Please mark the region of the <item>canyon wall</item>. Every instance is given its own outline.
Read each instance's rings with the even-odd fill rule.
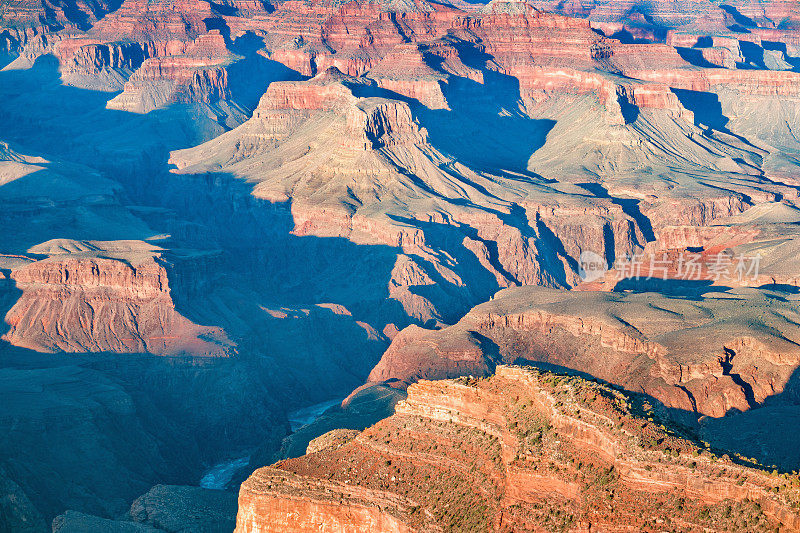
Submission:
[[[257,470],[241,487],[236,531],[253,531],[281,527],[287,531],[312,531],[324,524],[335,524],[344,531],[433,531],[466,528],[472,531],[524,528],[533,529],[555,524],[566,530],[644,528],[655,522],[666,528],[677,522],[688,528],[735,529],[746,521],[751,531],[779,526],[797,531],[800,520],[792,504],[796,487],[759,469],[719,457],[689,436],[657,419],[646,399],[591,381],[519,367],[498,366],[495,375],[484,379],[468,378],[452,381],[423,381],[410,387],[408,399],[397,405],[396,414],[342,444]],[[708,508],[729,508],[734,514],[709,513]]]

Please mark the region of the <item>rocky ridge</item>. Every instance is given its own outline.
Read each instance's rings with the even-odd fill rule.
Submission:
[[[455,325],[435,332],[412,326],[400,332],[370,375],[370,381],[398,380],[408,383],[421,379],[440,379],[465,375],[485,375],[491,373],[496,364],[522,361],[541,363],[587,373],[631,390],[641,391],[662,402],[665,406],[691,413],[720,417],[733,410],[745,411],[782,392],[798,366],[798,353],[793,322],[793,304],[784,296],[762,290],[744,289],[708,294],[695,301],[668,295],[579,291],[566,292],[538,287],[526,287],[501,290],[493,300],[477,307]]]
[[[396,414],[367,430],[345,444],[257,470],[241,487],[236,531],[310,531],[328,523],[347,531],[366,527],[373,531],[515,530],[519,528],[576,530],[599,527],[605,530],[677,528],[721,531],[746,527],[753,531],[778,525],[795,531],[800,525],[796,508],[796,483],[717,456],[687,435],[656,420],[646,399],[595,382],[519,367],[499,366],[492,378],[418,383],[409,388],[409,398],[397,406]]]
[[[10,277],[22,294],[4,318],[9,327],[2,339],[16,346],[47,352],[103,352],[226,357],[235,352],[235,345],[229,341],[221,329],[198,326],[176,312],[170,293],[166,271],[157,258],[158,249],[143,242],[99,242],[51,241],[31,249],[32,254],[47,253],[47,259],[31,262],[10,270]]]

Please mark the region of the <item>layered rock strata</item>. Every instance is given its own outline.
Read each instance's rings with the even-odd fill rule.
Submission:
[[[439,382],[423,381],[409,388],[409,398],[398,405],[395,414],[339,447],[326,449],[257,470],[240,488],[236,531],[315,531],[324,524],[345,531],[484,531],[557,528],[572,531],[600,528],[606,530],[682,528],[721,531],[746,527],[751,530],[766,530],[779,526],[791,531],[800,528],[795,502],[797,495],[796,481],[783,479],[751,466],[734,463],[727,456],[720,459],[690,436],[660,422],[645,399],[595,382],[525,368],[500,366],[493,377]]]

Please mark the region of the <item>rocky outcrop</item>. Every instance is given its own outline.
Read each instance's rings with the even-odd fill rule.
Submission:
[[[448,321],[452,311],[440,308],[441,302],[452,299],[436,280],[441,277],[459,294],[475,280],[468,290],[487,298],[497,288],[520,284],[572,285],[578,280],[574,265],[583,249],[613,247],[620,252],[636,249],[644,239],[636,221],[608,200],[586,202],[542,193],[541,183],[534,180],[525,183],[510,176],[494,175],[470,167],[439,149],[410,104],[396,99],[356,96],[377,87],[366,78],[352,78],[333,68],[306,82],[275,82],[270,85],[250,121],[216,140],[191,149],[172,152],[171,159],[181,176],[220,172],[253,181],[253,195],[277,204],[290,201],[295,236],[345,237],[358,244],[387,245],[401,250],[388,281],[391,298],[401,302],[407,314],[424,320]],[[446,242],[455,264],[431,253],[440,241]],[[433,288],[423,293],[407,289],[413,285]],[[471,294],[462,295],[465,302],[476,301]]]
[[[197,530],[202,531],[221,531],[230,529],[233,525],[233,520],[236,503],[235,495],[227,491],[188,486],[157,485],[134,501],[129,512],[130,517],[134,522],[167,531]]]
[[[71,533],[82,531],[102,530],[118,533],[160,533],[190,530],[195,531],[221,531],[233,528],[236,511],[236,495],[227,491],[206,489],[191,486],[157,485],[134,501],[125,519],[109,519],[69,510],[53,519],[53,533]]]
[[[323,450],[340,447],[354,438],[359,434],[359,431],[350,429],[335,429],[323,434],[311,440],[308,445],[306,452],[308,454],[315,453]]]
[[[96,515],[95,528],[126,510],[132,498],[188,462],[192,471],[169,483],[196,483],[201,465],[230,455],[228,448],[255,448],[253,467],[307,451],[308,442],[340,424],[360,429],[376,422],[413,380],[492,372],[502,362],[530,360],[578,369],[645,393],[692,418],[747,411],[784,392],[797,363],[793,290],[799,283],[796,219],[751,211],[778,204],[790,212],[797,204],[795,66],[800,45],[791,3],[732,1],[723,7],[680,3],[494,2],[487,6],[423,1],[286,2],[129,0],[97,7],[85,24],[49,22],[67,7],[85,11],[85,2],[68,2],[38,22],[38,4],[3,6],[0,49],[24,49],[0,80],[0,118],[10,139],[47,153],[45,160],[0,147],[0,304],[2,310],[0,366],[51,367],[60,361],[93,369],[127,388],[139,412],[160,412],[141,423],[163,447],[182,451],[162,458],[169,468],[151,470],[160,453],[130,451],[116,436],[150,447],[106,420],[83,425],[92,408],[62,413],[58,405],[86,405],[82,390],[98,394],[91,375],[40,386],[62,394],[42,415],[22,409],[7,425],[31,429],[8,438],[8,491],[21,504],[0,503],[20,519],[37,520],[24,497],[48,520],[68,507]],[[710,261],[716,254],[763,253],[762,274],[746,282],[764,291],[728,290],[706,270],[688,290],[673,276],[660,286],[606,278],[599,294],[541,293],[512,302],[498,290],[523,285],[586,289],[580,257],[593,251],[599,269],[637,254],[666,253],[674,274],[689,247]],[[466,492],[440,490],[435,504],[417,494],[389,496],[399,476],[382,458],[366,469],[388,477],[346,500],[360,518],[390,527],[468,529],[467,502],[481,516],[493,516]],[[281,443],[289,427],[283,411],[340,396],[362,383],[373,366],[375,409],[337,411]],[[508,498],[539,503],[536,486],[573,502],[583,485],[548,471],[497,467],[488,476],[508,480]],[[509,508],[491,527],[547,528],[574,511],[546,518]],[[98,457],[97,478],[68,445],[52,461],[32,453],[75,441]],[[134,464],[120,469],[113,452],[89,446],[88,440],[121,445]],[[361,442],[348,436],[312,453],[321,460]],[[641,478],[659,487],[691,484],[670,469],[663,479]],[[315,496],[306,507],[346,522],[345,516]],[[72,421],[84,438],[44,423],[53,417]],[[113,249],[143,238],[164,250]],[[497,432],[497,412],[472,412]],[[591,521],[592,528],[611,529],[611,512]],[[494,447],[478,441],[466,447],[475,457]],[[317,475],[310,469],[293,474],[300,486]],[[701,489],[717,495],[731,489],[704,482]],[[330,494],[337,495],[346,480],[330,479]],[[605,494],[585,506],[606,509]],[[15,23],[31,5],[30,25]],[[667,26],[696,21],[665,36]],[[383,510],[371,507],[370,498],[384,498]],[[641,291],[671,292],[677,296],[640,295]],[[447,504],[464,522],[449,521]],[[169,150],[177,172],[166,173]],[[633,520],[631,529],[657,529]],[[250,104],[237,106],[243,88]],[[663,502],[668,516],[682,511]],[[437,444],[456,435],[436,433]],[[250,121],[243,120],[263,92]],[[448,479],[433,469],[428,479]]]
[[[398,333],[376,367],[371,372],[368,379],[371,382],[382,382],[399,379],[407,382],[416,379],[445,379],[452,376],[471,375],[489,375],[497,362],[496,354],[485,353],[478,335],[466,335],[450,338],[445,346],[439,343],[435,332],[412,325]]]
[[[149,57],[141,62],[125,84],[123,92],[108,102],[107,108],[141,113],[145,113],[172,103],[200,103],[211,104],[230,98],[226,66],[237,59],[227,51],[223,37],[218,30],[213,30],[189,44],[183,54],[160,57]]]
[[[406,144],[421,144],[427,141],[426,131],[420,128],[407,105],[399,102],[382,102],[368,101],[363,104],[349,109],[346,119],[347,125],[347,142],[357,143],[359,148],[372,149],[389,148]]]
[[[248,487],[240,493],[236,532],[256,532],[317,531],[321,528],[332,527],[342,531],[356,531],[363,530],[398,533],[407,533],[415,530],[393,515],[394,508],[402,505],[407,510],[412,506],[397,496],[355,487],[351,489],[333,485],[312,485],[303,477],[286,472],[276,471],[271,477],[269,469],[264,469],[258,479],[250,478],[244,485]],[[285,496],[273,494],[273,487],[289,493]],[[292,491],[301,492],[293,498]],[[306,486],[312,490],[306,491]]]
[[[726,457],[721,460],[689,434],[665,424],[642,396],[624,393],[596,382],[519,367],[500,366],[489,379],[466,378],[454,381],[424,381],[410,386],[408,399],[397,406],[395,415],[366,430],[348,443],[257,470],[241,487],[236,531],[312,531],[324,524],[334,524],[343,530],[407,531],[535,529],[555,523],[565,530],[643,528],[649,523],[676,524],[690,528],[735,529],[746,521],[750,530],[765,530],[779,524],[789,530],[800,529],[800,518],[791,503],[796,489],[792,483],[757,468],[736,464]],[[710,508],[731,507],[731,513],[710,514]]]
[[[0,15],[0,51],[15,54],[24,53],[38,46],[37,43],[45,42],[60,30],[86,30],[107,14],[117,7],[116,2],[100,1],[87,2],[83,0],[78,0],[68,5],[38,0],[24,0],[5,4]]]
[[[114,257],[114,250],[99,243],[76,243],[78,249],[92,250],[88,252],[70,250],[12,270],[11,277],[22,294],[4,318],[10,329],[2,338],[14,345],[45,352],[105,352],[226,357],[234,353],[234,347],[221,329],[198,326],[178,313],[171,298],[166,271],[146,247],[137,249],[142,243],[132,243],[128,251]],[[102,257],[110,251],[112,257]]]
[[[399,4],[389,8],[377,3],[358,1],[341,5],[320,3],[308,4],[290,1],[281,3],[275,11],[265,18],[263,26],[267,33],[266,47],[272,52],[271,57],[306,76],[312,76],[334,66],[348,75],[358,76],[374,67],[386,53],[395,46],[412,41],[430,40],[445,35],[451,23],[462,12],[447,5],[422,1]]]
[[[613,294],[579,291],[566,292],[530,287],[500,291],[492,301],[477,307],[457,324],[439,331],[430,331],[412,326],[397,335],[368,379],[378,382],[395,379],[410,383],[419,379],[489,374],[498,362],[533,361],[579,370],[629,389],[646,392],[669,407],[719,417],[732,410],[744,411],[762,403],[766,398],[782,391],[800,362],[791,323],[778,316],[770,326],[773,335],[753,325],[751,316],[774,305],[769,294],[751,289],[742,289],[740,296],[748,301],[748,307],[723,320],[710,319],[729,304],[724,297],[706,297],[700,305],[688,305],[679,297],[627,294]]]
[[[202,86],[202,80],[192,78],[192,70],[212,69],[220,64],[220,56],[228,55],[224,38],[218,29],[226,24],[219,14],[214,12],[210,4],[199,0],[190,0],[183,2],[150,2],[138,0],[125,0],[117,10],[103,18],[83,33],[61,35],[49,48],[59,60],[62,79],[65,83],[86,88],[111,91],[125,88],[124,96],[110,106],[115,109],[149,110],[160,99],[168,102],[179,86],[189,87],[182,93],[189,94],[193,85],[199,103],[211,97],[210,87]],[[212,72],[204,75],[208,81],[220,76]]]

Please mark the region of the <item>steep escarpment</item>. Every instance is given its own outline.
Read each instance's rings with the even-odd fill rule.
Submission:
[[[14,345],[39,351],[149,353],[162,355],[227,356],[233,353],[234,347],[220,328],[205,328],[194,324],[176,311],[170,295],[166,272],[152,254],[154,250],[143,243],[66,242],[46,243],[32,252],[58,250],[46,259],[32,262],[11,270],[11,277],[22,294],[5,316],[9,329],[2,339]]]
[[[800,527],[796,506],[797,490],[790,481],[720,458],[689,435],[660,423],[643,397],[626,393],[596,382],[518,367],[499,366],[494,377],[440,382],[423,381],[410,387],[408,399],[397,406],[395,415],[368,429],[349,442],[257,470],[241,487],[236,531],[310,531],[324,523],[348,529],[368,528],[373,531],[478,531],[526,529],[573,530],[599,526],[604,529],[699,528],[715,531],[735,529],[766,530],[778,525],[792,531]]]
[[[108,13],[114,11],[118,6],[116,2],[98,1],[88,2],[81,0],[67,4],[37,0],[24,0],[5,3],[0,17],[0,52],[12,55],[20,54],[27,47],[33,49],[46,44],[51,36],[62,30],[86,30]]]
[[[219,101],[230,99],[226,66],[240,59],[227,51],[224,39],[218,30],[211,30],[208,34],[202,35],[188,45],[182,54],[159,57],[147,57],[125,83],[123,92],[108,102],[107,108],[134,112],[145,113],[172,103],[198,103],[213,104]]]
[[[798,211],[790,201],[760,203],[736,215],[715,217],[710,224],[690,225],[666,225],[657,229],[656,239],[646,245],[643,253],[628,259],[622,258],[596,278],[578,286],[582,290],[666,290],[675,293],[692,291],[691,286],[719,286],[723,291],[727,287],[764,287],[793,291],[798,284],[799,274],[793,259],[798,237],[797,229]]]
[[[421,378],[489,374],[497,362],[531,361],[582,371],[633,390],[646,392],[669,407],[719,417],[732,410],[746,411],[783,390],[799,363],[792,304],[783,305],[768,291],[749,289],[706,295],[702,300],[688,301],[681,297],[628,293],[568,292],[528,287],[502,291],[491,301],[477,307],[455,325],[435,332],[412,327],[399,334],[369,377],[373,382],[394,379],[411,382]]]
[[[345,238],[360,244],[392,246],[400,251],[389,282],[390,298],[401,302],[406,314],[421,322],[452,323],[471,305],[487,298],[497,288],[528,284],[567,287],[578,285],[580,253],[592,251],[610,263],[638,253],[665,228],[680,225],[708,225],[761,204],[797,197],[790,184],[768,175],[765,162],[786,161],[769,149],[709,124],[708,106],[699,106],[716,86],[682,85],[680,79],[717,79],[720,69],[700,69],[669,43],[632,43],[602,35],[587,21],[540,12],[525,3],[498,2],[479,11],[454,15],[454,9],[421,4],[392,9],[372,20],[369,39],[341,31],[342,17],[369,18],[373,6],[354,2],[341,7],[315,3],[287,14],[283,5],[263,19],[264,46],[271,59],[315,77],[305,82],[272,82],[249,123],[198,147],[171,153],[179,174],[243,179],[253,184],[253,196],[290,205],[296,235]],[[762,70],[749,69],[720,80],[718,85],[735,87],[746,98],[776,98]],[[306,24],[309,18],[326,21],[328,29],[320,32]],[[394,30],[385,24],[402,13]],[[530,146],[520,147],[519,138],[533,139]],[[406,42],[394,42],[399,27]],[[434,252],[446,248],[447,260]],[[776,85],[790,86],[788,77]]]
[[[258,25],[266,31],[265,45],[272,53],[272,58],[307,76],[313,76],[331,67],[335,67],[349,75],[358,76],[376,65],[384,55],[395,46],[410,42],[429,40],[445,35],[453,20],[462,15],[462,11],[446,4],[423,1],[392,5],[370,2],[357,1],[344,4],[325,2],[306,4],[295,2],[283,2]]]
[[[731,1],[722,6],[699,2],[492,2],[484,7],[463,2],[128,0],[114,3],[6,4],[0,14],[0,49],[21,55],[0,73],[0,121],[10,145],[0,145],[0,331],[0,366],[18,372],[48,370],[23,387],[0,459],[1,509],[13,509],[14,523],[40,523],[73,508],[60,525],[170,529],[158,509],[170,501],[209,522],[217,520],[181,502],[206,499],[202,491],[157,490],[139,502],[135,519],[110,524],[154,483],[192,484],[209,465],[250,455],[254,467],[313,448],[309,457],[343,453],[364,440],[348,432],[312,440],[338,426],[362,429],[383,417],[412,381],[489,373],[501,363],[528,360],[582,371],[651,396],[654,411],[666,406],[713,437],[768,459],[782,444],[761,431],[795,398],[797,209],[798,31],[792,2]],[[260,485],[262,496],[284,481],[293,485],[262,507],[254,496],[251,517],[301,505],[306,515],[383,528],[466,529],[482,516],[496,517],[496,527],[613,527],[616,514],[631,529],[657,529],[630,511],[642,501],[653,522],[684,513],[681,502],[636,496],[612,510],[594,484],[606,486],[609,463],[580,481],[525,471],[523,483],[492,458],[494,440],[468,441],[464,449],[495,467],[474,466],[503,487],[486,492],[528,502],[496,514],[497,498],[476,499],[464,490],[392,492],[410,474],[368,461],[370,483],[334,477],[310,498],[301,495],[308,480],[327,470],[315,466]],[[730,515],[747,516],[747,525],[703,507],[681,524],[688,529],[758,529],[769,521],[744,501],[730,504]],[[374,369],[371,383],[350,398],[350,403],[291,435],[286,412],[348,395]],[[714,262],[761,255],[760,272],[743,280],[715,279]],[[651,252],[667,262],[663,284],[636,278],[624,262],[631,256],[649,261]],[[459,440],[457,430],[438,432],[427,422],[413,429],[440,447]],[[681,279],[681,261],[696,253],[705,265],[690,284]],[[595,496],[545,517],[548,498],[575,500],[576,491]],[[496,411],[477,408],[471,416],[502,434]],[[600,272],[616,264],[606,276],[587,283],[582,258],[589,256]],[[705,480],[692,494],[741,494]],[[583,289],[575,294],[515,287],[524,285]],[[126,428],[116,426],[113,404],[133,406],[117,417]],[[107,387],[112,404],[91,404]],[[55,400],[36,402],[39,389],[53,392]],[[667,468],[670,488],[684,478]],[[569,520],[594,507],[596,518]],[[53,427],[50,417],[81,422]],[[488,484],[476,474],[464,486]],[[547,499],[528,494],[549,486]],[[429,480],[450,479],[428,469]],[[464,459],[454,447],[445,459]],[[781,465],[797,466],[790,453]]]

